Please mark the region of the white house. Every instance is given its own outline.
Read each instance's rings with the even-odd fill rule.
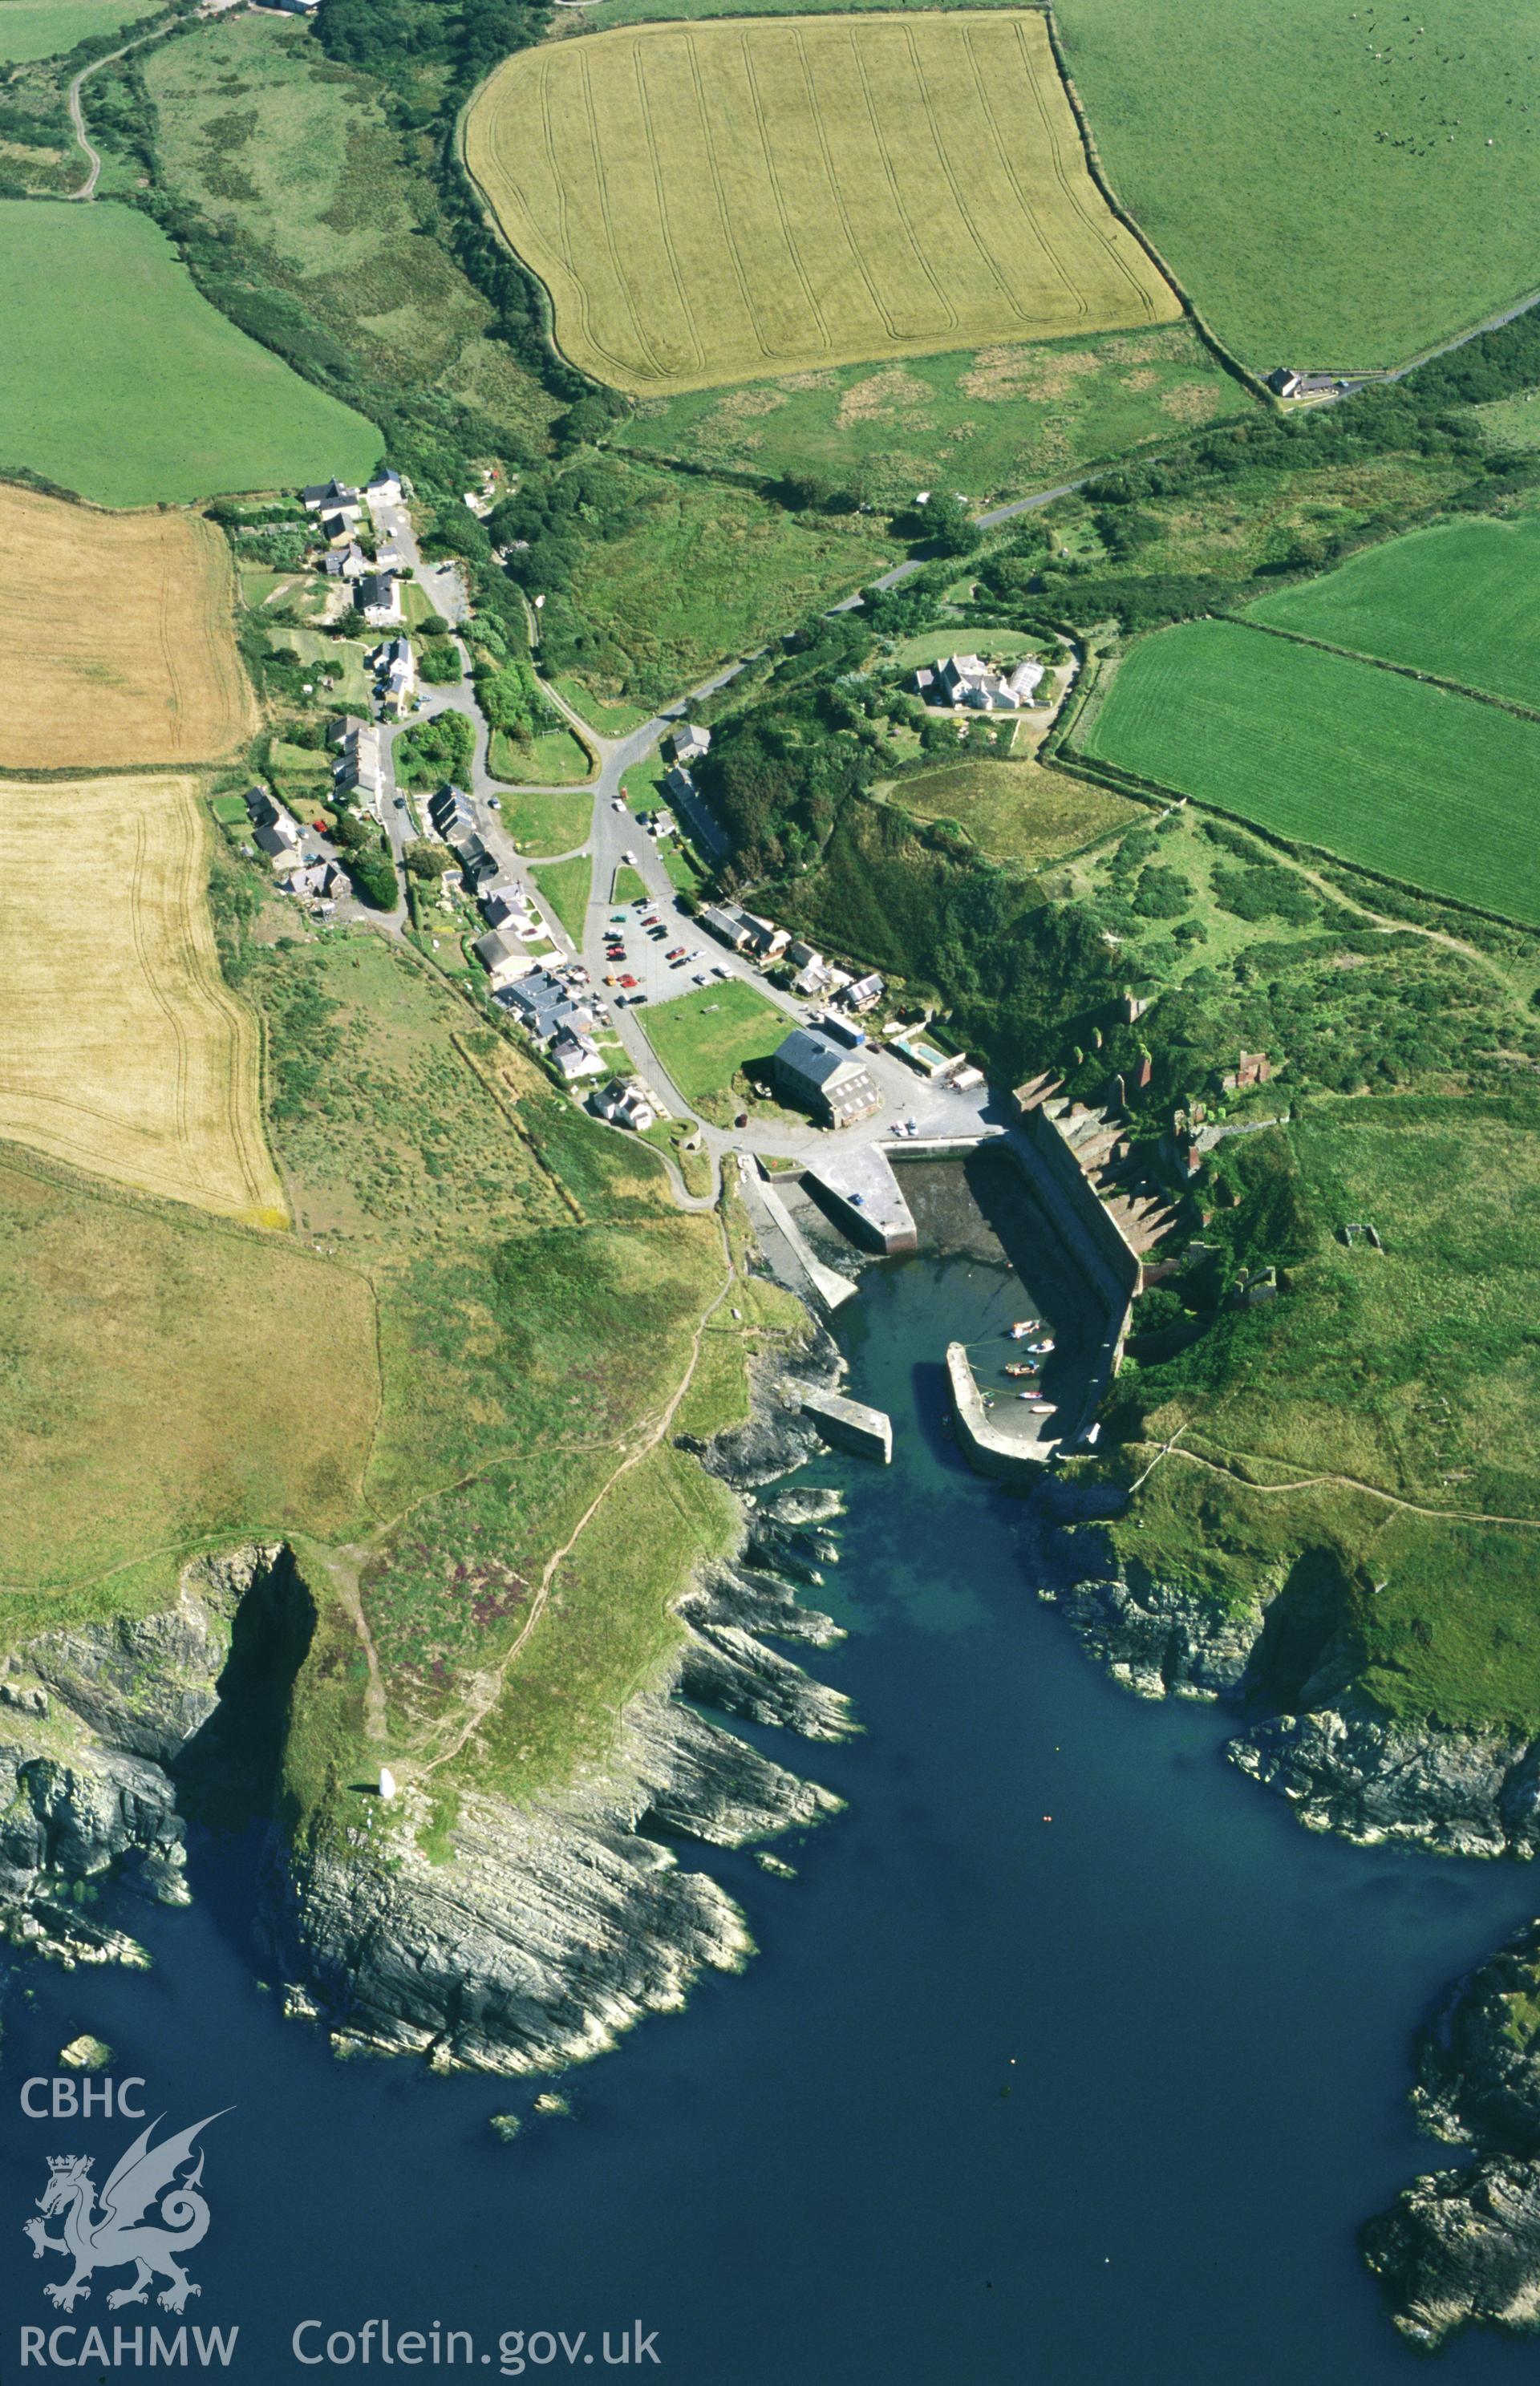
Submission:
[[[368,573],[359,579],[354,601],[372,627],[382,628],[392,627],[402,620],[402,607],[398,583],[390,572]]]
[[[712,740],[710,730],[701,726],[686,725],[675,732],[671,742],[674,759],[676,763],[686,767],[698,760],[708,752]]]
[[[372,659],[380,683],[381,697],[385,707],[400,716],[407,712],[415,699],[417,689],[417,675],[414,657],[409,641],[401,636],[384,643]]]
[[[474,949],[486,972],[494,992],[527,974],[536,967],[536,958],[518,938],[501,928],[493,928],[475,940]]]
[[[989,712],[1018,710],[1033,701],[1033,693],[1045,673],[1045,666],[1034,658],[1023,658],[1007,675],[975,654],[951,656],[934,668],[917,669],[914,677],[916,691],[927,704],[941,708],[966,708]]]

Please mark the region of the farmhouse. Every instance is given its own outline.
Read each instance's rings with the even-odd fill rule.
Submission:
[[[360,498],[360,490],[334,479],[326,483],[309,486],[301,491],[301,502],[309,511],[326,513],[346,507],[357,509]]]
[[[738,914],[747,947],[762,961],[774,961],[784,952],[790,941],[789,932],[776,926],[767,919],[742,910]]]
[[[797,1029],[785,1039],[772,1058],[772,1072],[776,1086],[827,1126],[842,1129],[881,1110],[883,1098],[869,1071],[849,1050],[815,1030]]]
[[[382,465],[372,477],[364,491],[366,500],[372,509],[378,506],[398,504],[402,500],[403,491],[399,475],[390,467]]]
[[[517,934],[525,937],[538,932],[539,923],[523,889],[515,883],[506,883],[500,885],[484,889],[478,898],[479,907],[489,926],[495,928],[511,925]]]
[[[276,867],[282,867],[293,859],[300,844],[300,832],[295,822],[285,813],[275,809],[273,817],[259,824],[254,831],[254,840],[260,850],[270,858]]]
[[[439,835],[448,842],[473,832],[474,816],[467,797],[452,785],[447,784],[437,790],[429,801],[430,820]]]
[[[322,559],[322,571],[329,577],[353,581],[360,579],[367,570],[366,559],[360,547],[354,542],[349,542],[346,546],[330,549]]]
[[[1022,659],[1006,675],[976,655],[953,655],[937,666],[915,671],[915,688],[927,704],[939,708],[977,710],[986,711],[1015,710],[1032,703],[1034,690],[1045,674],[1045,666],[1032,658]]]
[[[841,992],[839,998],[841,1007],[854,1016],[869,1011],[879,1001],[885,989],[885,981],[877,973],[872,973],[848,985]]]
[[[675,761],[681,766],[687,766],[703,757],[710,748],[712,733],[707,728],[687,724],[675,733],[671,742]]]

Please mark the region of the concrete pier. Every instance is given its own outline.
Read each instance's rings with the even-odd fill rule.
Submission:
[[[829,1316],[857,1294],[857,1284],[819,1261],[772,1181],[762,1176],[748,1155],[739,1155],[739,1179],[744,1199],[764,1255],[779,1281],[804,1298],[810,1291]]]
[[[1050,1409],[1039,1410],[1023,1403],[1013,1411],[1010,1432],[996,1425],[988,1414],[975,1378],[966,1346],[956,1341],[948,1346],[946,1362],[958,1442],[977,1473],[995,1480],[1028,1486],[1037,1480],[1059,1446],[1056,1414]]]
[[[839,1225],[857,1242],[888,1255],[917,1250],[916,1226],[892,1168],[881,1149],[870,1145],[818,1151],[804,1166],[804,1179],[818,1187]]]
[[[884,1464],[891,1463],[892,1425],[887,1414],[844,1396],[830,1393],[810,1392],[803,1397],[803,1413],[813,1418],[825,1438],[837,1448],[877,1459]]]

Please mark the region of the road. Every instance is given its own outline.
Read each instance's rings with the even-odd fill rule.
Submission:
[[[63,195],[66,200],[94,202],[103,164],[102,157],[88,137],[80,94],[85,81],[103,68],[149,42],[158,40],[173,28],[162,26],[103,57],[92,61],[78,73],[68,87],[67,96],[69,110],[78,144],[87,161],[88,170],[85,181],[75,191]]]

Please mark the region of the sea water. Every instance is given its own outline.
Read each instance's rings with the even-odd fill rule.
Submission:
[[[841,1323],[856,1393],[894,1416],[892,1468],[829,1455],[803,1470],[850,1501],[825,1591],[850,1637],[812,1662],[855,1699],[864,1734],[835,1749],[764,1735],[763,1743],[842,1794],[847,1812],[782,1852],[796,1879],[690,1848],[741,1900],[761,1950],[743,1976],[703,1980],[682,2014],[644,2022],[617,2052],[560,2080],[570,2115],[534,2116],[540,2083],[435,2078],[412,2061],[341,2061],[257,1986],[248,1930],[255,1852],[248,1841],[199,1842],[190,1911],[122,1906],[156,1960],[150,1975],[19,1965],[10,1977],[0,2079],[0,2379],[19,2380],[22,2328],[77,2330],[43,2344],[100,2379],[148,2363],[151,2328],[239,2328],[230,2373],[265,2383],[374,2367],[428,2367],[538,2377],[621,2367],[692,2386],[1373,2386],[1414,2376],[1355,2251],[1355,2229],[1418,2170],[1452,2159],[1416,2132],[1405,2103],[1414,2028],[1447,1983],[1534,1911],[1540,1884],[1525,1869],[1358,1850],[1312,1836],[1221,1760],[1228,1722],[1212,1708],[1140,1703],[1101,1679],[1036,1589],[1051,1562],[1037,1505],[973,1478],[945,1434],[945,1342],[998,1336],[1022,1293],[1004,1267],[957,1255],[874,1267]],[[34,2259],[23,2233],[55,2155],[90,2152],[102,2180],[139,2123],[25,2118],[19,2093],[82,2028],[104,2036],[163,2133],[217,2113],[201,2138],[210,2229],[187,2266],[200,2291],[178,2320],[155,2304],[107,2311],[118,2269],[67,2316],[44,2299],[61,2258]],[[1471,2335],[1443,2358],[1450,2381],[1529,2378],[1534,2349]],[[513,2111],[524,2129],[499,2143],[489,2116]]]

